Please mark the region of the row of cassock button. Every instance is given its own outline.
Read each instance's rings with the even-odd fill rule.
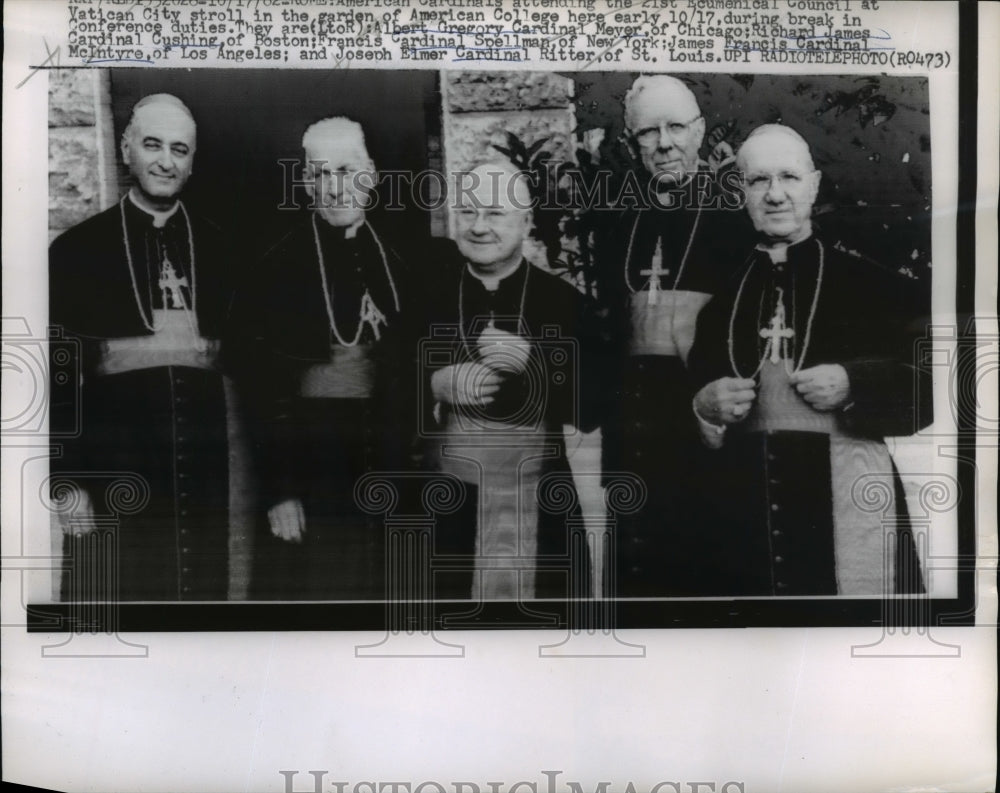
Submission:
[[[188,556],[191,552],[190,541],[190,530],[186,524],[190,494],[189,488],[193,471],[189,469],[191,455],[188,451],[189,431],[185,412],[190,401],[187,391],[187,382],[183,376],[170,369],[172,381],[175,452],[175,469],[176,473],[175,490],[178,499],[179,555],[180,574],[178,578],[179,594],[181,598],[192,593],[193,578]]]
[[[788,584],[781,579],[782,566],[786,560],[779,552],[783,544],[784,532],[774,524],[780,517],[781,508],[780,499],[780,490],[781,480],[775,474],[770,463],[776,462],[776,455],[772,453],[767,453],[768,464],[766,473],[768,480],[768,501],[771,514],[769,522],[771,558],[772,562],[771,568],[776,594],[781,594],[788,588]]]
[[[190,540],[190,530],[186,524],[186,519],[189,515],[188,507],[191,495],[189,488],[193,471],[188,468],[192,457],[189,451],[189,430],[185,413],[187,406],[191,401],[187,393],[188,384],[183,376],[170,368],[170,375],[172,379],[174,433],[175,445],[174,455],[176,475],[175,488],[178,500],[177,511],[179,519],[179,596],[182,598],[192,592],[195,577],[188,557],[191,553]],[[366,446],[370,448],[375,440],[375,434],[370,415],[365,416],[365,434]],[[373,469],[371,457],[366,453],[365,470],[370,473]]]

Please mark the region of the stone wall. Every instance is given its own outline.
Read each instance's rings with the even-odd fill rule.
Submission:
[[[551,138],[545,148],[557,159],[573,160],[575,148],[574,136],[576,127],[573,80],[553,73],[489,71],[465,72],[443,71],[441,75],[442,110],[442,133],[445,168],[450,182],[452,175],[469,169],[479,160],[502,157],[492,146],[507,146],[506,132],[514,133],[527,147],[543,137]],[[533,240],[526,244],[525,255],[534,263],[545,266],[544,252]],[[446,227],[451,230],[450,218],[446,218]]]
[[[111,107],[110,76],[107,70],[66,70],[49,70],[49,237],[50,241],[70,227],[110,206],[118,198]]]

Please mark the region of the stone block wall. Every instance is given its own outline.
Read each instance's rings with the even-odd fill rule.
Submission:
[[[546,148],[557,159],[574,160],[576,123],[573,80],[554,73],[490,71],[463,72],[443,71],[441,75],[442,101],[442,136],[445,170],[451,185],[453,175],[469,169],[479,161],[503,157],[492,146],[507,146],[506,132],[514,133],[528,147],[544,136],[550,138]],[[525,255],[535,264],[545,266],[544,251],[531,239],[525,246]],[[442,225],[452,230],[451,220],[448,216]]]
[[[49,237],[50,241],[70,227],[110,206],[118,197],[115,164],[115,143],[112,130],[110,76],[107,70],[57,70],[49,71]]]

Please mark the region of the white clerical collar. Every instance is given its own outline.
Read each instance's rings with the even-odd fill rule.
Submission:
[[[703,167],[707,167],[707,163],[700,159],[696,162],[694,171],[686,171],[683,179],[678,183],[668,186],[661,186],[661,182],[657,181],[655,192],[658,194],[663,193],[671,193],[686,188],[688,184],[692,181],[697,173],[701,172]]]
[[[484,287],[487,291],[494,292],[499,288],[500,281],[515,272],[522,262],[519,260],[501,272],[490,274],[484,274],[476,272],[471,263],[467,263],[468,272],[474,277],[483,283]]]
[[[142,205],[136,198],[135,188],[134,187],[129,190],[128,197],[131,203],[139,210],[152,217],[154,227],[159,228],[164,227],[167,222],[177,211],[179,207],[179,201],[175,201],[170,209],[165,211],[158,211]]]
[[[789,242],[784,241],[772,244],[758,243],[755,247],[756,250],[766,253],[770,258],[773,264],[779,264],[787,262],[787,253],[789,248],[795,246],[799,245],[812,237],[811,225],[808,231],[802,238]]]
[[[344,228],[344,239],[353,239],[357,236],[358,231],[365,221],[365,217],[363,215],[360,219],[354,223]]]
[[[788,243],[782,243],[772,246],[765,246],[760,244],[756,245],[756,249],[767,254],[773,264],[779,264],[787,262],[787,255]]]

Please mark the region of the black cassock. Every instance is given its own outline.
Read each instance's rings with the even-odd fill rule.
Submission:
[[[416,397],[423,408],[419,427],[427,468],[450,474],[462,482],[463,495],[459,508],[437,517],[432,544],[433,594],[437,598],[512,599],[591,597],[591,572],[582,523],[571,519],[581,515],[566,454],[564,424],[586,431],[596,427],[593,353],[598,342],[580,294],[566,282],[524,261],[491,290],[472,274],[454,250],[445,260],[443,273],[425,292],[407,324],[416,367]],[[431,392],[431,377],[443,366],[476,361],[501,371],[502,383],[491,404],[481,407],[458,407],[436,402]]]
[[[612,577],[606,589],[619,597],[699,595],[702,582],[689,562],[703,553],[695,503],[690,500],[697,459],[702,452],[690,408],[693,392],[685,363],[700,310],[744,259],[751,232],[744,213],[733,206],[734,196],[725,194],[718,179],[703,165],[695,180],[673,193],[649,199],[650,206],[617,213],[600,248],[600,298],[610,311],[616,365],[608,368],[609,411],[602,428],[603,467],[608,478],[620,471],[639,475],[646,487],[646,505],[635,513],[617,518]]]
[[[53,381],[52,432],[61,439],[62,454],[52,458],[53,490],[57,494],[61,482],[75,482],[90,492],[101,529],[96,535],[64,541],[69,567],[62,589],[63,599],[175,600],[240,598],[245,592],[252,485],[234,391],[221,369],[219,337],[230,297],[227,270],[229,253],[217,228],[201,218],[187,216],[180,205],[160,229],[151,216],[127,199],[78,225],[54,240],[50,250],[50,322],[70,343],[53,346],[53,356],[69,354],[73,362],[54,361],[53,373],[74,371],[73,387]],[[99,547],[113,540],[113,552]],[[127,228],[129,263],[122,224]],[[230,549],[237,569],[230,570]]]
[[[830,242],[814,236],[787,249],[787,261],[773,262],[765,251],[755,251],[746,265],[702,312],[689,364],[697,387],[724,376],[756,377],[758,394],[746,421],[728,426],[719,449],[711,452],[703,478],[702,527],[713,548],[699,566],[699,573],[717,595],[883,595],[924,591],[900,480],[883,438],[913,434],[930,416],[930,377],[915,365],[915,340],[925,333],[923,318],[929,314],[929,298],[912,282],[872,262],[836,249]],[[851,400],[842,409],[821,412],[810,407],[788,382],[789,372],[822,364],[839,364],[847,371]],[[775,325],[784,325],[791,334],[778,349],[779,362],[772,362],[769,344]]]
[[[400,312],[408,287],[399,248],[382,229],[365,223],[349,234],[311,215],[266,252],[249,285],[236,298],[230,333],[239,352],[241,379],[253,405],[264,510],[294,498],[304,507],[306,530],[301,544],[273,537],[263,515],[257,540],[252,595],[260,599],[321,600],[380,598],[384,596],[384,519],[364,513],[355,502],[355,484],[367,473],[400,469],[407,433],[402,427],[405,407],[396,394],[400,368],[396,363]],[[323,261],[321,272],[317,234]]]

